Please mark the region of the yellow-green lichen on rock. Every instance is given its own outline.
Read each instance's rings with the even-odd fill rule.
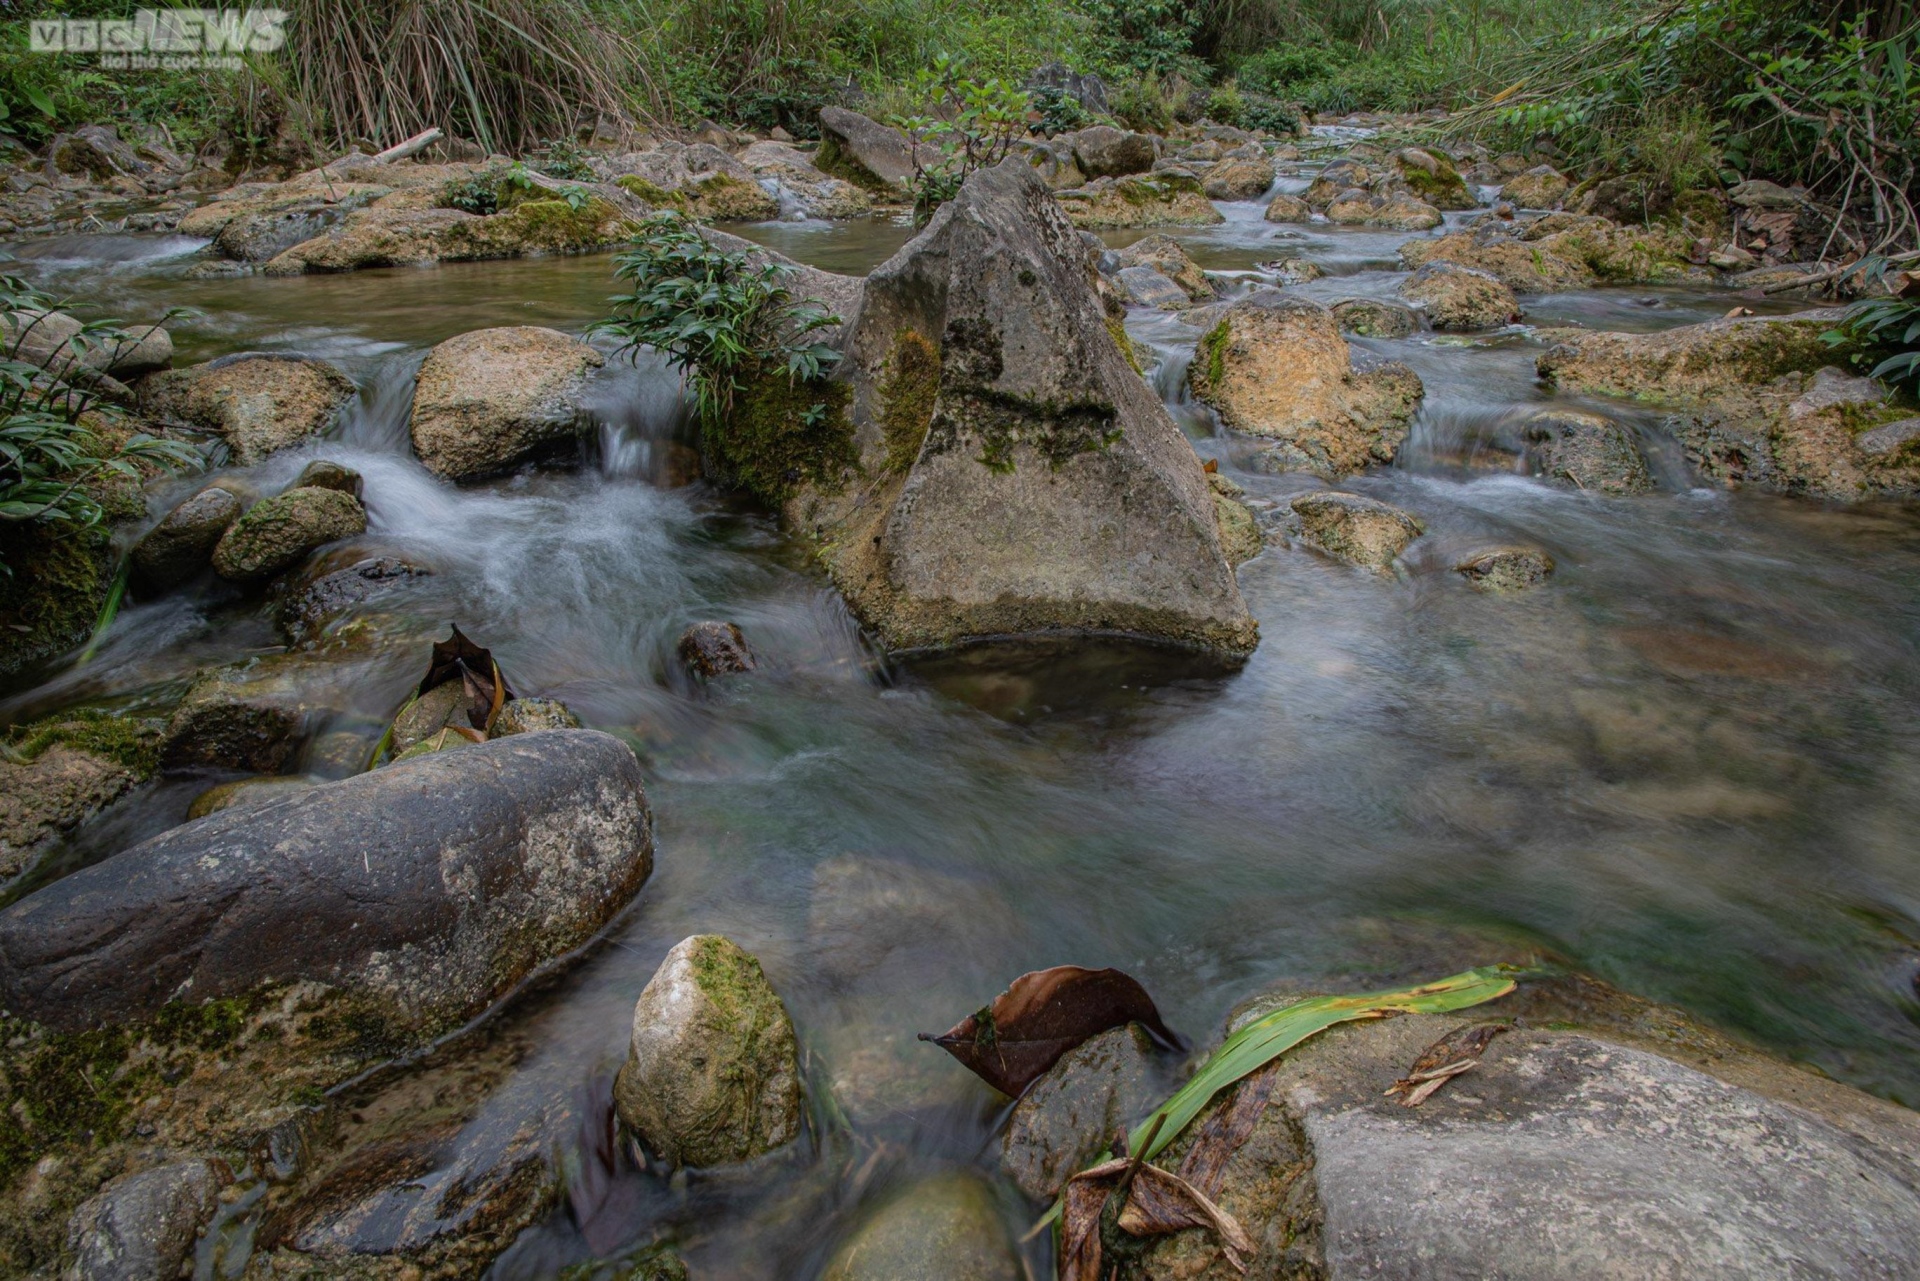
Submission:
[[[940,356],[931,343],[914,329],[901,331],[878,388],[884,405],[879,416],[886,447],[886,466],[892,471],[903,472],[910,468],[922,449],[934,414],[940,379]]]
[[[703,444],[714,478],[740,486],[768,503],[778,505],[802,485],[836,489],[858,462],[848,410],[851,390],[843,383],[827,380],[803,380],[776,373],[753,376],[737,394],[732,409],[717,431],[709,429]]]

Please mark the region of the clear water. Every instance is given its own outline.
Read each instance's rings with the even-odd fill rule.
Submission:
[[[364,388],[339,438],[269,461],[251,480],[269,488],[318,455],[363,472],[372,525],[360,545],[407,556],[436,572],[394,606],[388,645],[329,664],[333,729],[376,735],[448,621],[493,649],[520,693],[557,696],[640,751],[658,824],[657,872],[608,947],[506,1021],[516,1064],[443,1159],[483,1162],[502,1126],[545,1126],[565,1162],[590,1167],[587,1221],[563,1209],[495,1265],[498,1278],[546,1277],[562,1264],[666,1233],[707,1276],[809,1276],[863,1202],[940,1163],[990,1163],[998,1100],[913,1033],[942,1030],[1025,969],[1065,962],[1122,966],[1146,983],[1175,1027],[1203,1041],[1230,1005],[1271,982],[1353,971],[1417,974],[1537,947],[1867,1089],[1920,1103],[1920,850],[1919,509],[1892,504],[1852,509],[1690,488],[1673,466],[1659,495],[1612,501],[1462,465],[1463,447],[1490,423],[1542,401],[1526,331],[1464,342],[1426,337],[1364,345],[1415,365],[1429,392],[1405,465],[1343,486],[1414,510],[1429,525],[1402,578],[1379,580],[1294,549],[1273,548],[1240,571],[1263,643],[1238,672],[1117,646],[977,654],[907,669],[877,658],[823,578],[769,516],[701,486],[669,491],[650,483],[652,452],[687,429],[677,386],[657,362],[611,368],[598,389],[608,423],[595,465],[463,490],[436,483],[405,452],[411,373],[431,343],[474,327],[528,322],[578,330],[612,286],[604,256],[278,280],[182,280],[181,240],[113,236],[28,246],[26,269],[132,320],[182,302],[204,313],[175,327],[188,359],[248,348],[336,357]],[[594,1101],[623,1055],[632,1002],[666,949],[688,933],[723,932],[760,957],[806,1041],[816,1099],[835,1081],[851,1125],[771,1169],[661,1183],[593,1153]],[[199,668],[275,648],[260,602],[210,589],[127,608],[91,664],[39,673],[0,703],[10,720],[84,700],[159,706]],[[1248,270],[1283,246],[1327,267],[1309,295],[1390,294],[1398,234],[1267,225],[1251,204],[1180,238],[1212,269]],[[1531,321],[1648,329],[1720,315],[1736,300],[1706,291],[1625,289],[1532,300]],[[1179,386],[1196,330],[1144,312],[1129,323],[1162,362],[1152,375],[1194,441],[1257,497],[1280,499],[1318,482],[1250,473]],[[747,228],[789,254],[841,270],[865,270],[898,248],[906,230],[879,222]],[[701,691],[676,675],[670,649],[681,628],[704,617],[739,622],[764,662],[759,672]],[[203,777],[153,787],[85,828],[51,866],[72,867],[178,821]],[[1550,588],[1507,601],[1475,596],[1448,568],[1474,546],[1513,540],[1547,547],[1560,567]]]

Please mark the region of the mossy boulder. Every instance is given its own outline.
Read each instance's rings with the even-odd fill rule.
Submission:
[[[1292,500],[1291,509],[1300,522],[1303,540],[1337,560],[1385,575],[1408,545],[1425,532],[1423,524],[1416,518],[1388,504],[1354,494],[1322,491],[1302,495]]]
[[[471,481],[502,473],[526,462],[577,457],[582,437],[591,421],[582,401],[588,373],[604,364],[604,358],[586,343],[549,328],[514,326],[473,331],[442,342],[430,351],[418,374],[410,417],[410,434],[415,453],[428,470],[447,480]]]
[[[314,551],[330,543],[365,532],[366,510],[353,495],[333,489],[307,487],[292,489],[254,505],[225,531],[212,553],[212,566],[221,577],[244,582],[267,579],[297,565]]]
[[[1789,316],[1724,319],[1643,334],[1546,328],[1538,336],[1550,346],[1535,361],[1540,378],[1567,391],[1603,394],[1673,404],[1700,403],[1760,387],[1786,374],[1809,374],[1832,362],[1834,348],[1823,339],[1841,319],[1839,311],[1823,310]]]
[[[0,560],[10,572],[0,578],[0,675],[7,675],[75,648],[89,637],[105,603],[111,580],[110,542],[103,530],[45,521],[0,523]]]
[[[1428,205],[1440,210],[1463,210],[1475,208],[1478,203],[1462,176],[1446,156],[1438,152],[1422,148],[1409,147],[1395,153],[1393,159],[1400,178],[1412,192]]]
[[[88,710],[50,718],[13,730],[0,764],[0,881],[12,877],[28,867],[42,850],[152,775],[157,767],[161,725],[156,721]]]
[[[1570,179],[1551,166],[1542,164],[1507,179],[1500,189],[1501,197],[1518,207],[1528,209],[1555,209],[1571,187]]]
[[[1056,193],[1073,226],[1091,231],[1175,225],[1197,226],[1217,224],[1225,220],[1207,197],[1198,178],[1178,170],[1132,175],[1120,179],[1100,178],[1083,187]]]
[[[821,144],[816,156],[816,166],[828,174],[898,199],[915,173],[915,146],[902,131],[845,108],[829,105],[820,111]],[[929,162],[936,158],[931,149],[923,147],[923,159]]]
[[[1370,192],[1354,189],[1343,193],[1327,205],[1325,213],[1329,221],[1336,224],[1379,226],[1397,230],[1426,230],[1441,225],[1445,218],[1439,209],[1407,191]]]
[[[1265,193],[1273,184],[1275,175],[1274,165],[1264,158],[1234,156],[1222,159],[1207,169],[1201,176],[1204,191],[1210,200],[1231,201],[1251,201]]]
[[[651,978],[635,1006],[628,1058],[614,1084],[614,1103],[619,1115],[656,1156],[676,1166],[717,1166],[748,1160],[784,1146],[800,1135],[802,1097],[795,1036],[787,1012],[754,958],[720,935],[697,935],[676,944]]]
[[[213,766],[269,774],[277,772],[290,758],[311,717],[313,706],[309,664],[294,655],[274,655],[205,673],[194,682],[170,718],[164,735],[163,760],[170,767]]]
[[[552,729],[583,729],[583,722],[566,704],[556,699],[532,698],[515,698],[507,701],[501,708],[489,732],[491,739]]]
[[[477,215],[456,209],[383,204],[354,212],[322,234],[286,250],[265,264],[264,274],[278,276],[454,261],[474,261],[517,257],[541,253],[578,253],[611,247],[633,234],[632,202],[615,186],[580,185],[572,192],[545,189],[492,215]]]
[[[1120,269],[1146,267],[1158,272],[1178,286],[1190,302],[1212,301],[1217,296],[1214,284],[1178,241],[1163,233],[1155,233],[1144,237],[1119,252],[1117,261]]]
[[[1545,583],[1556,567],[1551,554],[1537,547],[1506,545],[1475,550],[1456,562],[1454,568],[1475,590],[1496,595],[1525,591]]]
[[[1188,374],[1195,396],[1219,412],[1224,423],[1235,430],[1279,441],[1265,462],[1276,470],[1307,470],[1331,478],[1392,461],[1408,431],[1423,390],[1413,371],[1395,361],[1359,370],[1331,312],[1315,303],[1268,289],[1235,303],[1202,338]]]
[[[1600,415],[1576,410],[1553,408],[1534,414],[1522,426],[1527,462],[1534,473],[1586,490],[1613,496],[1622,496],[1649,492],[1654,486],[1646,461],[1631,428]]]
[[[141,381],[137,390],[141,411],[158,419],[213,432],[226,442],[235,464],[251,467],[278,450],[298,445],[331,429],[355,391],[354,384],[331,362],[301,357],[248,353],[219,359],[193,367],[156,374]]]
[[[1689,261],[1694,238],[1684,230],[1668,224],[1626,228],[1601,217],[1558,212],[1529,223],[1510,223],[1496,218],[1482,219],[1471,228],[1435,239],[1411,240],[1401,247],[1402,262],[1412,270],[1435,260],[1445,260],[1491,273],[1517,293],[1537,293],[1604,284],[1665,283],[1712,280],[1712,271]]]
[[[1282,192],[1275,194],[1266,206],[1263,216],[1265,221],[1277,223],[1308,223],[1314,211],[1302,197]]]
[[[1331,303],[1330,309],[1343,333],[1369,338],[1388,339],[1407,337],[1419,330],[1421,322],[1417,313],[1403,304],[1371,298],[1348,298]]]

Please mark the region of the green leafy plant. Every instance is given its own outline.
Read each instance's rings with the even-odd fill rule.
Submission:
[[[137,432],[122,434],[120,409],[102,399],[104,369],[115,353],[135,346],[145,335],[132,335],[110,321],[89,322],[62,340],[51,341],[61,304],[15,275],[0,275],[0,428],[0,523],[50,522],[86,529],[106,518],[97,489],[117,479],[139,482],[143,466],[175,471],[199,466],[201,458],[190,446]],[[11,568],[0,563],[0,572],[11,576]]]
[[[561,140],[550,145],[544,157],[539,160],[536,167],[547,176],[564,181],[591,181],[597,177],[583,150],[571,140]]]
[[[624,352],[643,345],[662,353],[692,388],[704,446],[716,474],[737,476],[753,491],[772,498],[810,470],[822,475],[851,456],[833,444],[835,413],[844,402],[844,389],[825,381],[840,355],[816,336],[840,320],[793,293],[794,267],[752,252],[720,249],[675,211],[650,216],[615,263],[616,276],[632,288],[612,299],[614,313],[591,330],[618,339]],[[809,441],[821,449],[808,457]]]
[[[1031,107],[1038,117],[1033,126],[1035,132],[1050,135],[1073,131],[1091,123],[1093,118],[1077,97],[1056,86],[1046,85],[1031,92]]]
[[[982,82],[961,75],[959,61],[941,53],[932,66],[917,73],[911,88],[912,98],[922,105],[922,114],[892,116],[892,123],[905,132],[913,145],[915,171],[907,184],[913,195],[916,224],[923,225],[939,206],[955,196],[971,172],[1003,161],[1015,140],[1026,134],[1031,100],[1029,94],[995,77]]]
[[[1920,392],[1920,298],[1884,296],[1860,300],[1849,308],[1839,327],[1822,335],[1829,345],[1854,348],[1853,359],[1857,366],[1868,367],[1869,376],[1903,384]]]

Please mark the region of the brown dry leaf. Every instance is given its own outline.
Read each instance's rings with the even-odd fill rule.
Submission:
[[[1071,1049],[1099,1033],[1134,1022],[1142,1023],[1155,1038],[1173,1048],[1184,1044],[1164,1023],[1150,997],[1137,981],[1117,969],[1089,969],[1077,966],[1060,966],[1021,975],[988,1007],[974,1013],[943,1035],[920,1034],[920,1039],[940,1046],[982,1079],[1009,1096],[1016,1097]]]
[[[1386,1095],[1403,1094],[1402,1105],[1409,1107],[1419,1106],[1449,1080],[1473,1068],[1495,1036],[1508,1030],[1508,1025],[1499,1023],[1483,1023],[1454,1030],[1438,1040],[1417,1058],[1405,1076],[1385,1091]]]
[[[1278,1067],[1275,1063],[1250,1075],[1237,1084],[1230,1099],[1214,1111],[1196,1132],[1195,1139],[1181,1163],[1179,1175],[1208,1197],[1217,1195],[1227,1162],[1247,1140],[1269,1102],[1277,1079]]]
[[[457,679],[462,684],[469,723],[476,730],[487,730],[504,702],[514,697],[490,652],[464,636],[456,625],[452,627],[449,640],[434,643],[429,669],[416,691],[416,697],[422,696],[441,685]]]
[[[1193,1227],[1209,1228],[1218,1238],[1227,1263],[1243,1274],[1254,1247],[1239,1222],[1186,1180],[1150,1164],[1137,1164],[1123,1158],[1107,1161],[1075,1176],[1068,1182],[1063,1195],[1061,1281],[1106,1281],[1101,1275],[1103,1259],[1101,1224],[1109,1199],[1125,1185],[1126,1200],[1116,1218],[1120,1229],[1135,1237],[1159,1236]]]

